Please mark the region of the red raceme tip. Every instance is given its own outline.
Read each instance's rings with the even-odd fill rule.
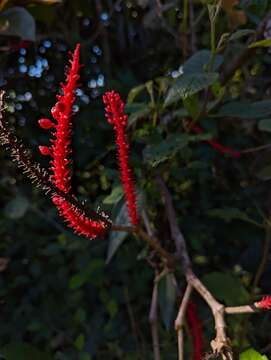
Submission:
[[[132,172],[130,167],[128,163],[128,155],[129,147],[126,136],[125,129],[127,125],[128,117],[124,112],[125,105],[120,96],[116,91],[110,91],[105,93],[103,97],[103,101],[105,105],[105,115],[109,124],[113,125],[115,132],[116,142],[118,150],[118,154],[119,164],[121,172],[121,180],[123,187],[124,191],[129,215],[131,223],[135,226],[139,223],[136,202],[136,195],[134,183],[132,177]]]
[[[57,188],[67,194],[71,193],[71,167],[72,161],[70,157],[72,152],[71,145],[73,105],[76,97],[74,92],[78,86],[80,63],[80,44],[77,45],[74,52],[71,57],[70,64],[66,74],[66,79],[65,83],[61,85],[62,89],[62,95],[57,95],[57,102],[51,110],[52,117],[55,119],[55,123],[46,118],[39,119],[39,125],[45,130],[53,129],[53,138],[49,140],[53,143],[50,147],[46,146],[38,146],[42,155],[50,155],[53,159],[50,161],[52,174],[51,181]],[[104,234],[107,225],[102,221],[95,221],[89,218],[80,210],[59,196],[55,195],[52,199],[60,214],[72,229],[78,234],[83,235],[91,239]]]
[[[266,296],[261,299],[261,301],[255,303],[256,307],[263,310],[271,310],[271,296],[269,295],[270,296]]]

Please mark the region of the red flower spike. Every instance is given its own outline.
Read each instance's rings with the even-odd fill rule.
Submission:
[[[50,120],[46,118],[43,118],[38,121],[38,122],[41,128],[45,129],[46,130],[50,129],[56,126],[55,125],[51,120]]]
[[[42,155],[47,156],[52,156],[50,148],[46,146],[39,146],[39,150]]]
[[[123,185],[125,195],[130,219],[132,224],[136,226],[138,223],[138,217],[136,205],[136,199],[134,183],[131,174],[131,170],[128,164],[128,153],[129,147],[126,136],[125,132],[125,128],[127,124],[128,116],[124,112],[125,103],[121,99],[119,94],[115,91],[105,92],[105,94],[103,97],[103,101],[105,105],[105,115],[107,119],[108,123],[113,125],[116,135],[116,142],[118,149],[118,155],[121,173],[121,181]]]
[[[236,158],[240,158],[241,154],[240,152],[222,145],[217,142],[213,140],[206,140],[207,143],[217,151],[223,154],[227,154],[232,157],[238,159]],[[200,126],[193,124],[191,128],[191,132],[192,131],[195,133],[199,134],[203,133],[203,129]]]
[[[204,358],[202,357],[203,351],[203,346],[202,327],[201,322],[198,316],[196,304],[194,302],[190,301],[187,308],[187,319],[189,328],[192,336],[193,350],[193,360],[201,360]]]
[[[74,231],[76,233],[79,235],[83,235],[91,239],[92,239],[98,236],[102,236],[104,233],[106,225],[101,221],[95,221],[88,218],[78,209],[74,206],[60,197],[56,195],[52,199],[53,202],[58,209],[60,214]]]
[[[67,71],[66,78],[66,83],[61,85],[63,94],[57,96],[58,101],[51,111],[52,116],[57,122],[55,128],[56,130],[54,136],[56,137],[52,141],[52,147],[53,159],[52,161],[53,181],[58,188],[67,193],[71,190],[70,180],[71,176],[70,166],[71,162],[68,158],[71,152],[71,133],[72,123],[71,119],[72,115],[72,107],[76,98],[74,92],[78,84],[79,77],[78,73],[80,68],[79,56],[80,58],[80,44],[77,44],[76,48],[72,56],[70,63],[70,67]]]
[[[67,71],[66,78],[66,83],[61,85],[63,94],[57,96],[57,104],[52,108],[51,113],[57,124],[48,119],[40,119],[39,124],[42,128],[47,129],[54,128],[54,138],[50,140],[52,144],[50,147],[42,146],[38,147],[43,155],[52,155],[51,165],[52,175],[51,180],[56,187],[67,194],[71,192],[71,160],[69,157],[71,153],[71,141],[72,123],[71,118],[73,113],[72,109],[75,99],[74,91],[78,85],[80,64],[79,59],[80,45],[78,43],[70,61],[70,66]],[[60,214],[74,231],[91,239],[104,234],[106,228],[106,224],[100,220],[95,221],[85,216],[82,211],[60,197],[56,195],[51,198]]]
[[[260,309],[265,310],[271,310],[271,297],[270,295],[268,296],[263,297],[261,301],[255,303],[255,306]]]

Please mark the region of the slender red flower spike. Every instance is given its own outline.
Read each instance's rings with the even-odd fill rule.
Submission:
[[[87,217],[77,208],[56,194],[52,199],[53,202],[58,209],[60,214],[61,214],[67,223],[69,227],[70,227],[79,235],[83,235],[91,239],[93,239],[98,236],[102,236],[105,231],[105,224],[101,221],[95,221]]]
[[[62,90],[62,95],[57,95],[58,101],[51,111],[52,117],[56,120],[54,122],[46,118],[39,119],[39,124],[42,128],[47,130],[52,129],[54,138],[50,140],[52,143],[51,147],[45,146],[38,146],[42,155],[48,155],[52,157],[51,164],[52,176],[51,180],[55,186],[66,194],[71,193],[71,162],[70,155],[72,151],[71,146],[72,118],[73,113],[72,109],[75,99],[74,91],[78,85],[80,64],[79,60],[80,52],[80,45],[78,43],[70,61],[70,66],[67,71],[65,84],[61,84]],[[60,214],[68,224],[76,233],[84,235],[89,238],[93,238],[104,233],[106,229],[106,224],[101,220],[95,221],[87,217],[77,208],[59,196],[55,195],[52,199]]]
[[[255,303],[255,306],[260,309],[265,310],[271,310],[271,297],[270,295],[268,296],[263,297],[261,301]]]
[[[193,350],[193,360],[201,360],[204,358],[202,357],[203,351],[203,346],[202,327],[201,322],[198,316],[196,304],[194,302],[190,301],[187,308],[187,318],[190,331],[192,336]]]
[[[227,154],[234,158],[240,158],[241,154],[240,152],[225,146],[224,146],[217,142],[213,140],[206,140],[206,142],[216,150],[221,153],[223,154]],[[203,133],[203,130],[200,126],[193,124],[191,128],[191,129],[193,132],[198,134]]]
[[[125,103],[121,99],[119,94],[115,91],[105,92],[105,94],[103,97],[103,101],[105,105],[105,115],[107,119],[108,123],[113,125],[116,135],[116,141],[118,148],[118,156],[120,165],[121,175],[121,179],[123,186],[130,218],[132,224],[137,225],[139,220],[138,219],[136,204],[136,199],[134,183],[132,179],[132,172],[129,166],[128,161],[128,156],[129,144],[128,146],[125,130],[127,123],[128,116],[124,112]]]
[[[80,64],[79,60],[80,50],[80,44],[77,44],[76,48],[70,61],[70,66],[66,75],[66,83],[61,85],[63,95],[57,95],[58,101],[51,111],[52,116],[56,120],[56,124],[48,119],[39,119],[39,125],[44,129],[54,129],[54,139],[51,139],[52,144],[47,152],[41,146],[40,150],[43,155],[51,155],[52,159],[51,163],[53,167],[51,169],[53,173],[52,178],[54,184],[61,190],[67,194],[71,189],[71,160],[69,157],[71,153],[71,147],[72,111],[72,107],[76,98],[74,91],[78,85]]]

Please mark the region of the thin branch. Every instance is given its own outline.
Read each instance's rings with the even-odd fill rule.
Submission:
[[[160,348],[159,340],[158,323],[158,283],[155,278],[153,288],[151,304],[149,316],[149,321],[151,329],[153,347],[154,355],[154,360],[159,360],[161,359]]]
[[[191,262],[188,253],[184,237],[179,228],[177,220],[177,216],[174,208],[171,196],[161,176],[158,173],[157,180],[164,198],[166,211],[168,219],[170,225],[171,235],[175,242],[176,247],[180,252],[179,257],[182,262],[182,267],[188,284],[190,284],[201,296],[209,306],[213,314],[215,323],[216,335],[215,339],[211,343],[214,355],[220,354],[223,359],[232,359],[232,353],[229,340],[226,334],[226,326],[224,317],[225,313],[225,309],[224,305],[218,302],[204,285],[193,272],[191,266]]]
[[[184,344],[183,324],[188,303],[192,292],[192,288],[191,284],[188,284],[183,297],[181,303],[177,317],[175,321],[175,330],[177,331],[178,347],[178,360],[184,360]]]

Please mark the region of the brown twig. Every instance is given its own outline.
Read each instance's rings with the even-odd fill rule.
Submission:
[[[225,309],[224,305],[218,302],[194,273],[191,267],[191,262],[188,254],[184,237],[179,228],[177,220],[177,217],[170,194],[166,186],[161,177],[162,176],[157,175],[157,180],[164,198],[165,204],[165,208],[170,226],[171,235],[175,242],[176,248],[181,249],[181,253],[179,256],[183,270],[187,283],[197,291],[209,306],[212,312],[215,321],[216,337],[211,343],[214,355],[220,354],[223,359],[232,359],[232,353],[229,340],[225,333],[226,326],[224,317],[225,313]]]
[[[153,288],[152,297],[149,316],[149,321],[151,329],[152,340],[153,346],[154,356],[154,360],[160,360],[161,358],[159,341],[158,322],[158,283],[155,278]]]
[[[175,321],[175,330],[177,331],[178,347],[178,360],[184,360],[184,346],[183,341],[184,343],[183,328],[185,315],[189,300],[192,292],[192,288],[191,284],[188,284],[185,291],[184,295],[182,299],[177,317]]]

